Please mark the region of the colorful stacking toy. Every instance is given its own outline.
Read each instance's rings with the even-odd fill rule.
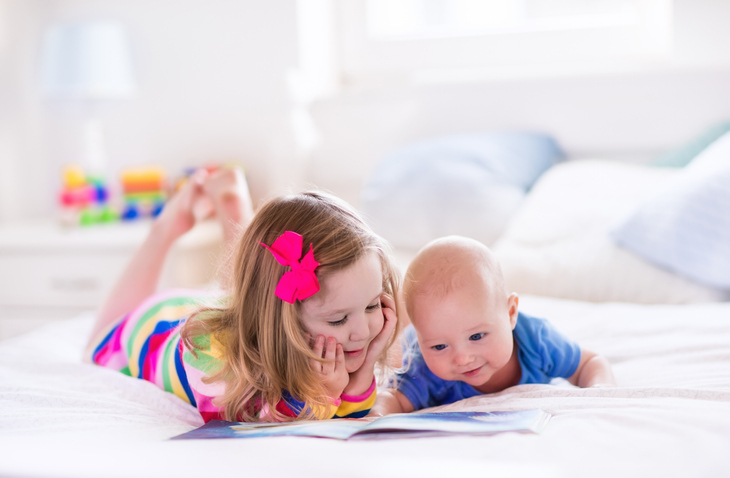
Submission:
[[[127,169],[121,174],[122,191],[124,204],[122,208],[121,220],[132,220],[144,217],[156,217],[161,211],[166,201],[166,179],[164,170],[156,167]]]
[[[112,222],[118,220],[118,215],[109,204],[109,192],[102,178],[98,176],[87,176],[82,168],[76,165],[64,167],[62,174],[62,188],[59,198],[61,214],[61,221],[63,225],[72,226],[79,225],[86,226],[94,224]]]

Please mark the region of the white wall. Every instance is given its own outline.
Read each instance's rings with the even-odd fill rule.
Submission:
[[[43,202],[39,197],[45,195],[48,178],[47,171],[42,167],[45,148],[40,129],[41,110],[33,85],[28,82],[35,55],[34,35],[38,28],[39,4],[33,1],[13,0],[0,0],[0,220],[21,218],[29,213],[33,207]]]
[[[453,132],[514,128],[551,131],[572,156],[646,157],[682,143],[713,122],[730,118],[730,29],[726,28],[730,2],[717,0],[675,0],[675,54],[672,63],[645,70],[514,79],[465,79],[461,81],[390,85],[363,92],[348,92],[313,103],[311,109],[322,140],[306,164],[295,144],[289,121],[291,103],[285,80],[290,69],[298,64],[296,0],[0,0],[0,221],[53,213],[61,164],[81,157],[81,125],[89,110],[70,102],[50,102],[40,97],[36,77],[42,32],[54,22],[87,19],[116,19],[128,25],[134,46],[139,82],[138,93],[132,100],[102,103],[98,110],[104,121],[112,171],[126,164],[160,163],[173,173],[185,166],[212,160],[237,160],[246,164],[256,198],[309,183],[328,189],[357,205],[360,187],[376,162],[391,148],[419,138]]]
[[[241,161],[247,168],[254,196],[261,197],[287,186],[299,186],[297,169],[291,167],[291,159],[297,156],[289,122],[290,103],[286,83],[286,72],[297,64],[295,6],[293,1],[187,0],[4,0],[7,44],[0,61],[4,73],[0,96],[10,108],[3,108],[0,149],[5,167],[17,170],[9,175],[32,188],[7,189],[4,183],[0,217],[51,215],[63,163],[78,161],[82,154],[81,128],[92,107],[79,102],[41,99],[37,83],[38,58],[43,31],[54,22],[89,20],[119,20],[128,27],[134,49],[139,88],[134,99],[102,102],[95,107],[104,123],[110,170],[116,174],[123,165],[161,164],[172,174],[180,173],[184,167],[209,161]]]

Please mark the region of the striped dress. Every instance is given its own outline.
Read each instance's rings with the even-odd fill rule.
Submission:
[[[209,335],[197,336],[194,341],[201,348],[194,354],[185,346],[180,336],[180,327],[191,314],[200,308],[202,303],[209,303],[217,298],[214,294],[196,290],[175,289],[154,294],[99,335],[90,353],[90,361],[99,365],[117,370],[129,376],[149,381],[196,407],[205,422],[215,419],[223,419],[223,410],[213,403],[215,398],[221,396],[225,390],[225,382],[204,383],[203,378],[219,371],[223,361],[223,349],[221,343]],[[370,387],[364,394],[357,396],[342,395],[335,403],[338,408],[331,415],[335,418],[345,417],[352,418],[365,416],[373,405],[376,395],[375,379]],[[283,400],[275,406],[278,411],[289,417],[296,417],[307,405],[283,390]],[[259,413],[266,415],[269,411],[265,406]]]

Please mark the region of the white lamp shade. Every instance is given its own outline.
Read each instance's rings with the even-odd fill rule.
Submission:
[[[127,98],[133,95],[135,87],[132,57],[129,39],[123,26],[113,22],[87,22],[57,25],[49,30],[44,40],[41,62],[41,78],[42,88],[46,96],[54,98],[93,99],[104,99]]]

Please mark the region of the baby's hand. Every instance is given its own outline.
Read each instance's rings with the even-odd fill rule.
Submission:
[[[383,327],[376,337],[370,342],[365,360],[360,368],[356,371],[350,374],[350,380],[344,392],[349,395],[360,395],[366,391],[372,384],[375,364],[378,358],[383,352],[395,328],[397,322],[397,318],[395,312],[395,303],[392,297],[384,293],[381,297],[381,306],[384,319]]]
[[[327,360],[326,362],[321,362],[311,358],[310,362],[312,367],[319,375],[330,398],[335,399],[339,398],[349,381],[349,376],[345,367],[345,362],[343,349],[341,344],[337,344],[335,338],[330,337],[325,340],[325,336],[319,335],[314,342],[312,348],[315,355]]]

